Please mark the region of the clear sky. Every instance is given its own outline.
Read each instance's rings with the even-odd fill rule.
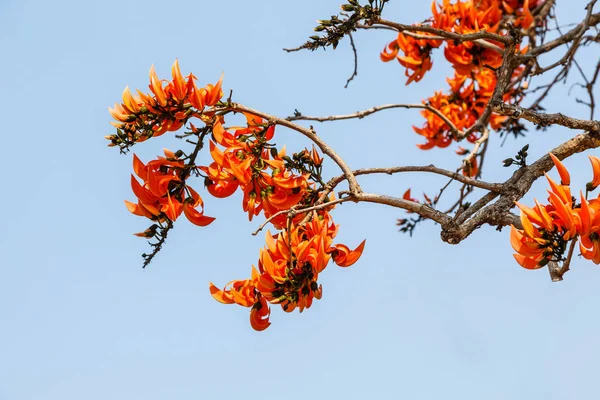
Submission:
[[[192,71],[202,84],[214,82],[225,72],[224,90],[234,89],[234,100],[275,115],[288,116],[296,108],[306,114],[346,113],[384,103],[417,102],[443,87],[448,68],[439,56],[432,71],[419,85],[404,86],[403,70],[397,63],[381,64],[378,53],[395,36],[388,32],[359,32],[355,36],[359,54],[359,75],[347,90],[342,87],[352,70],[352,54],[346,41],[336,51],[285,53],[280,49],[297,45],[311,35],[316,21],[337,13],[341,0],[263,1],[79,1],[1,0],[0,5],[0,104],[5,182],[0,201],[4,225],[0,232],[0,400],[206,399],[214,396],[251,399],[558,399],[598,399],[600,269],[577,257],[563,283],[551,283],[547,271],[526,271],[513,262],[507,229],[500,233],[484,226],[458,247],[441,243],[437,225],[422,224],[412,239],[397,232],[395,221],[403,212],[381,206],[346,204],[334,210],[340,241],[353,247],[367,237],[365,253],[359,262],[347,270],[331,265],[322,276],[324,298],[303,314],[286,314],[274,306],[271,327],[261,334],[250,329],[247,308],[217,304],[208,293],[209,280],[220,286],[232,279],[247,278],[265,238],[249,235],[261,221],[248,222],[241,209],[240,195],[220,202],[206,194],[206,213],[218,219],[208,228],[194,227],[181,218],[163,250],[147,270],[141,270],[141,253],[148,250],[145,241],[131,235],[146,228],[148,222],[127,212],[122,200],[134,198],[128,183],[132,158],[107,147],[103,136],[113,133],[107,108],[119,100],[124,86],[146,90],[148,69],[154,64],[159,75],[168,79],[172,62],[178,57],[184,75]],[[415,110],[392,110],[365,120],[315,126],[322,137],[354,167],[429,164],[455,169],[460,160],[451,149],[423,152],[414,147],[420,140],[409,127],[423,123]],[[510,173],[500,162],[531,142],[531,157],[540,156],[575,133],[562,128],[544,132],[531,131],[526,141],[509,140],[502,149],[497,135],[490,139],[495,152],[487,158],[486,180],[504,181]],[[364,189],[400,196],[409,186],[416,193],[435,193],[444,180],[415,174],[361,179]],[[427,17],[430,1],[392,1],[388,5],[387,18],[410,23]],[[134,148],[144,161],[180,144],[169,134]],[[584,117],[586,111],[573,105],[577,90],[567,99],[567,85],[547,105],[547,109]],[[560,2],[561,23],[571,23],[584,15],[585,0]],[[565,162],[580,185],[592,175],[585,155]],[[295,133],[278,127],[276,140],[294,151],[307,143]],[[584,67],[595,65],[598,52],[588,53]],[[544,199],[544,182],[533,187],[536,195]]]

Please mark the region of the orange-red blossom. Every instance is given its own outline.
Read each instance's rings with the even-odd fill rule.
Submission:
[[[462,132],[474,125],[485,110],[495,88],[497,79],[494,72],[486,68],[473,71],[468,77],[456,73],[452,79],[448,78],[447,81],[451,89],[449,93],[437,92],[431,97],[422,102],[429,105],[444,115],[454,126],[457,130]],[[414,131],[425,138],[426,143],[416,145],[423,150],[427,150],[437,147],[443,148],[449,146],[455,139],[453,130],[440,116],[430,110],[424,110],[420,113],[426,120],[425,124],[421,127],[412,126]],[[507,118],[493,113],[489,121],[492,129],[499,129]],[[517,90],[512,88],[504,96],[505,102],[518,102]],[[474,132],[466,137],[467,141],[473,143],[480,138],[479,132]],[[522,70],[517,69],[515,76]]]
[[[542,2],[537,0],[475,0],[459,1],[452,3],[448,0],[444,0],[440,5],[434,0],[431,7],[432,13],[430,25],[435,28],[459,34],[469,34],[484,30],[491,33],[499,33],[499,27],[502,19],[511,16],[514,25],[529,28],[534,20],[530,10]],[[399,33],[397,39],[388,44],[380,56],[382,61],[387,62],[396,59],[406,68],[406,74],[409,78],[406,84],[420,81],[424,74],[432,68],[431,50],[440,46],[442,42],[437,39],[415,38],[409,34]],[[446,41],[444,52],[445,57],[453,66],[457,73],[466,76],[474,69],[485,65],[495,68],[499,67],[502,59],[501,53],[487,47],[483,47],[472,41],[459,42],[455,41]],[[427,33],[417,32],[422,37],[431,35]],[[501,48],[503,43],[492,43]],[[403,55],[399,54],[401,50]]]
[[[151,93],[146,94],[138,90],[137,95],[133,95],[127,86],[123,92],[122,97],[123,103],[114,105],[114,108],[109,108],[109,112],[116,121],[112,123],[118,130],[116,135],[112,135],[105,137],[112,142],[108,146],[131,144],[144,141],[151,137],[159,136],[168,131],[176,131],[182,128],[191,117],[202,118],[203,109],[216,105],[223,95],[221,87],[223,77],[214,85],[210,84],[202,88],[198,88],[196,84],[196,77],[191,73],[184,79],[180,71],[177,59],[172,66],[172,81],[159,80],[153,65],[150,70],[150,81],[149,88]]]
[[[243,208],[250,220],[261,212],[268,218],[279,211],[288,209],[299,204],[306,194],[310,184],[308,174],[297,174],[286,168],[284,161],[285,150],[279,151],[267,146],[274,134],[275,126],[268,126],[263,119],[251,114],[246,114],[248,126],[244,128],[231,128],[231,132],[225,130],[218,118],[213,125],[213,136],[217,143],[210,141],[210,152],[214,162],[201,168],[207,175],[207,190],[216,197],[220,198],[230,196],[240,187],[243,192]],[[280,228],[285,224],[286,216],[281,214],[281,218],[277,218],[273,222],[276,227]],[[311,156],[315,162],[323,162],[314,150]],[[218,145],[225,146],[223,151]]]
[[[332,244],[338,229],[327,212],[314,212],[311,220],[303,225],[295,224],[290,229],[273,236],[267,231],[266,238],[266,247],[261,249],[257,268],[252,266],[251,279],[229,282],[222,291],[210,282],[209,287],[211,294],[217,301],[227,304],[236,304],[251,308],[250,319],[251,326],[257,330],[265,330],[270,324],[269,319],[270,313],[269,304],[279,304],[285,312],[292,312],[297,308],[301,312],[312,305],[313,299],[320,299],[322,295],[322,286],[318,284],[318,276],[326,267],[330,260],[342,267],[347,267],[355,263],[361,255],[364,247],[365,240],[355,250],[351,250],[344,244]]]
[[[522,267],[529,269],[539,269],[551,261],[559,262],[565,260],[564,255],[568,242],[579,239],[581,255],[596,264],[600,264],[600,198],[588,200],[581,191],[578,199],[571,196],[569,173],[559,159],[550,154],[559,174],[561,181],[559,185],[546,174],[550,186],[548,204],[543,206],[536,200],[533,208],[517,203],[521,211],[521,217],[522,231],[511,226],[511,245],[517,253],[513,256]],[[593,171],[593,178],[588,187],[595,182],[600,182],[600,159],[590,155]]]
[[[380,58],[384,63],[392,60],[397,59],[400,64],[406,68],[405,74],[408,78],[406,85],[412,82],[419,82],[428,70],[432,69],[431,50],[440,46],[441,42],[438,40],[433,40],[417,39],[399,32],[397,39],[389,43],[381,53]],[[400,49],[405,55],[399,54]]]
[[[428,150],[436,147],[445,148],[458,138],[456,133],[465,131],[479,122],[480,117],[485,113],[497,82],[495,71],[501,64],[504,43],[486,39],[487,45],[482,46],[481,42],[428,39],[431,34],[424,32],[400,32],[395,40],[389,43],[380,55],[382,61],[387,62],[395,59],[406,68],[407,84],[420,81],[432,67],[431,51],[444,43],[444,56],[454,69],[454,77],[447,79],[451,89],[449,93],[437,92],[430,98],[423,100],[423,104],[433,107],[438,113],[427,110],[420,112],[427,122],[421,127],[413,126],[414,131],[425,138],[425,143],[417,145],[421,150]],[[432,2],[431,8],[432,14],[426,24],[434,28],[459,34],[469,34],[482,31],[503,35],[507,34],[502,24],[510,24],[527,30],[534,25],[534,19],[530,11],[544,0],[443,0]],[[513,80],[503,98],[506,103],[518,104],[522,98],[522,91],[520,85],[522,67],[517,69],[513,75]],[[472,177],[478,175],[477,155],[463,161],[462,174]],[[492,129],[499,130],[508,118],[493,113],[487,121]],[[465,138],[472,144],[480,138],[480,132],[473,131]],[[527,83],[523,81],[522,88],[526,87]],[[439,113],[446,118],[440,118]]]
[[[301,311],[310,307],[314,298],[320,299],[322,290],[316,279],[332,258],[339,266],[349,266],[359,258],[364,246],[364,241],[356,250],[350,250],[346,245],[332,243],[338,228],[332,221],[326,208],[312,214],[305,222],[306,214],[300,212],[288,222],[288,216],[285,212],[271,220],[272,225],[283,231],[275,235],[267,234],[267,247],[260,252],[258,268],[252,267],[251,279],[232,281],[221,290],[210,283],[210,292],[216,300],[228,304],[234,303],[251,308],[250,317],[251,326],[257,330],[264,330],[269,326],[270,309],[268,304],[280,304],[285,311],[290,312],[297,308]],[[285,156],[285,150],[278,151],[269,143],[273,138],[275,128],[258,116],[246,113],[247,126],[224,129],[222,119],[216,118],[213,123],[212,130],[214,142],[210,140],[210,151],[213,161],[209,166],[199,167],[207,176],[207,190],[216,197],[227,197],[240,188],[243,193],[242,207],[250,219],[262,212],[266,218],[295,206],[310,207],[320,196],[316,189],[318,177],[302,167],[299,173],[295,172],[300,161],[319,172],[323,159],[314,148],[294,155],[295,167],[291,167],[292,158]]]
[[[211,223],[214,218],[203,215],[203,201],[199,194],[191,187],[185,184],[186,167],[183,161],[178,159],[175,154],[165,149],[165,156],[144,164],[134,153],[133,160],[134,173],[144,182],[140,184],[133,174],[131,177],[131,183],[132,189],[138,200],[136,204],[125,200],[127,207],[133,214],[146,217],[152,220],[163,222],[167,220],[174,221],[183,213],[189,221],[199,226],[205,226]]]
[[[287,213],[275,214],[296,207],[310,207],[323,197],[324,184],[321,177],[323,159],[314,148],[287,157],[284,148],[279,152],[271,142],[276,127],[256,115],[245,113],[247,126],[224,128],[224,113],[217,114],[210,107],[216,106],[222,96],[221,82],[199,89],[192,74],[183,79],[177,61],[172,66],[172,81],[164,82],[158,78],[153,67],[150,72],[150,94],[139,93],[134,97],[127,87],[123,94],[123,102],[109,111],[116,120],[117,134],[107,137],[111,142],[109,146],[118,146],[126,150],[135,143],[184,127],[191,118],[197,118],[207,126],[199,130],[190,123],[191,132],[185,134],[195,136],[197,146],[192,155],[181,158],[184,153],[165,150],[165,156],[144,164],[137,156],[133,156],[133,169],[138,178],[131,176],[132,189],[137,198],[137,203],[125,201],[131,213],[149,218],[157,223],[138,235],[147,238],[165,236],[156,229],[169,229],[182,212],[195,225],[206,226],[215,219],[204,215],[202,197],[186,183],[192,173],[205,174],[205,185],[209,193],[218,198],[230,196],[240,187],[243,193],[242,205],[250,220],[261,212],[276,228],[285,230],[275,235],[267,234],[267,247],[261,250],[258,268],[253,267],[251,279],[230,282],[222,291],[210,284],[210,291],[216,299],[224,303],[235,303],[251,308],[250,319],[252,327],[258,331],[269,327],[270,304],[281,304],[283,309],[290,312],[297,308],[301,311],[311,306],[313,298],[321,298],[322,290],[316,281],[330,260],[343,267],[352,265],[362,254],[364,241],[354,251],[342,244],[332,244],[338,228],[334,225],[328,212],[333,206],[321,209],[309,216],[301,212],[289,220]],[[195,159],[202,147],[202,141],[210,131],[213,137],[209,142],[209,151],[213,161],[209,166],[195,166]]]

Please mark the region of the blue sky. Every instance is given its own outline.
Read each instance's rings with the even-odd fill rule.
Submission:
[[[153,63],[161,77],[169,77],[170,66],[177,57],[184,74],[194,72],[201,84],[214,82],[225,72],[224,89],[233,89],[236,101],[275,115],[288,116],[296,108],[306,114],[339,114],[387,103],[416,102],[443,87],[448,67],[438,56],[433,70],[420,84],[407,87],[400,65],[380,63],[378,53],[395,35],[385,32],[359,32],[355,36],[359,54],[359,75],[347,90],[342,87],[352,70],[352,52],[344,41],[336,51],[285,53],[280,49],[300,44],[311,33],[316,21],[338,12],[340,0],[265,1],[156,1],[108,0],[101,2],[3,0],[0,4],[0,86],[3,127],[4,191],[0,199],[4,225],[0,233],[0,400],[188,399],[227,396],[254,399],[364,399],[368,398],[453,399],[528,399],[597,398],[598,318],[600,270],[577,257],[563,283],[551,284],[547,271],[526,271],[513,262],[507,230],[499,233],[486,226],[458,247],[441,243],[438,226],[423,224],[412,239],[397,232],[395,221],[403,212],[375,205],[346,204],[335,209],[334,218],[340,225],[339,241],[354,246],[367,237],[366,251],[359,262],[347,270],[331,265],[322,276],[324,298],[303,314],[288,315],[274,308],[269,329],[259,334],[249,327],[247,309],[219,304],[208,293],[209,280],[219,285],[248,276],[265,236],[251,237],[260,220],[248,223],[237,196],[221,201],[205,196],[207,214],[218,218],[209,228],[195,228],[182,219],[151,266],[142,271],[140,254],[147,250],[145,241],[131,235],[145,228],[148,222],[127,212],[122,200],[133,198],[129,185],[132,158],[107,147],[103,136],[112,133],[107,107],[118,101],[124,87],[147,88],[147,72]],[[420,152],[414,145],[420,141],[409,127],[422,121],[415,110],[394,110],[359,121],[314,126],[352,167],[431,164],[453,169],[460,161],[451,149]],[[486,159],[486,181],[502,181],[511,174],[500,162],[531,142],[531,157],[539,156],[574,134],[566,129],[553,128],[544,133],[533,130],[525,141],[509,140],[503,148],[497,135],[490,139],[495,152]],[[444,180],[416,174],[361,178],[364,189],[399,196],[409,187],[416,193],[437,191]],[[403,22],[419,21],[428,15],[429,2],[393,1],[388,6],[386,17]],[[179,144],[170,134],[136,147],[135,152],[145,161]],[[584,117],[586,112],[567,97],[568,85],[559,89],[546,108]],[[581,18],[586,1],[576,0],[558,6],[562,24]],[[585,155],[566,161],[579,186],[588,180],[591,172]],[[307,144],[297,133],[278,128],[277,141],[295,150]],[[595,66],[597,51],[584,54],[583,68]],[[544,197],[545,184],[540,182],[529,197]]]

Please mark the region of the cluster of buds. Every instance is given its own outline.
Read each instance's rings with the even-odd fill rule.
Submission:
[[[357,25],[363,20],[367,25],[380,16],[385,4],[390,0],[368,0],[368,4],[361,6],[358,0],[348,0],[348,3],[341,6],[342,12],[340,16],[333,15],[329,19],[317,20],[318,25],[313,30],[320,34],[324,34],[323,36],[315,35],[310,37],[310,41],[300,47],[314,50],[323,47],[331,46],[335,49],[343,37],[349,34],[357,29]]]
[[[588,195],[600,185],[600,159],[590,155],[593,172],[593,180],[586,185],[586,195],[581,190],[578,200],[571,195],[569,173],[559,159],[550,154],[560,176],[560,185],[546,175],[550,186],[548,204],[544,205],[535,200],[535,207],[531,208],[522,204],[516,203],[521,211],[521,220],[522,230],[511,227],[510,241],[513,248],[516,252],[514,256],[519,265],[527,269],[537,269],[546,265],[550,262],[561,262],[566,261],[565,252],[569,241],[579,240],[581,255],[596,264],[600,264],[600,196],[594,199],[588,200]]]

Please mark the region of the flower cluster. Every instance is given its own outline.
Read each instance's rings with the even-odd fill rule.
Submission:
[[[209,287],[214,298],[223,303],[251,307],[250,321],[253,329],[262,330],[269,326],[270,309],[268,304],[280,304],[285,311],[290,312],[297,308],[301,311],[310,307],[314,298],[320,299],[322,290],[317,282],[318,274],[323,271],[331,258],[339,266],[350,266],[361,256],[364,242],[352,251],[344,244],[331,244],[339,228],[333,224],[329,211],[333,206],[321,208],[311,214],[299,212],[292,216],[280,212],[295,208],[302,209],[316,204],[324,195],[324,183],[321,178],[322,158],[315,148],[288,156],[283,148],[280,152],[270,141],[274,138],[275,126],[258,116],[245,112],[246,126],[224,129],[221,119],[216,118],[212,128],[212,136],[216,142],[210,141],[210,151],[213,161],[209,166],[199,167],[206,175],[206,189],[217,198],[231,196],[238,188],[243,192],[242,207],[250,220],[261,213],[281,232],[273,236],[267,232],[267,247],[261,250],[257,270],[253,265],[251,279],[231,281],[222,291],[211,283]]]
[[[194,117],[206,122],[211,120],[212,116],[210,112],[204,113],[204,109],[215,105],[222,98],[221,80],[215,85],[210,84],[200,90],[196,84],[196,78],[190,73],[185,80],[182,75],[177,60],[172,67],[172,81],[159,80],[153,66],[150,70],[150,94],[139,91],[133,96],[128,87],[123,91],[121,104],[115,104],[114,108],[109,108],[110,113],[116,121],[111,124],[116,127],[116,134],[105,137],[110,141],[109,146],[119,146],[123,152],[136,143],[143,142],[150,138],[159,136],[168,131],[176,131],[184,127],[189,120]],[[191,174],[196,173],[195,159],[197,152],[190,156],[183,157],[183,151],[174,152],[164,149],[165,157],[160,157],[145,164],[134,154],[133,159],[133,167],[135,174],[142,180],[141,184],[132,174],[131,179],[132,189],[138,200],[136,204],[126,201],[126,206],[133,214],[149,218],[156,223],[146,230],[135,235],[148,238],[159,238],[164,229],[169,226],[183,213],[191,223],[205,227],[215,219],[203,214],[203,201],[199,194],[186,183]],[[199,136],[201,131],[197,129],[191,124],[191,134]]]
[[[531,208],[522,204],[516,203],[521,211],[521,222],[523,229],[519,230],[512,225],[510,239],[513,249],[517,252],[514,256],[517,262],[526,269],[537,269],[546,265],[550,262],[561,262],[566,260],[564,255],[569,241],[579,240],[580,250],[583,257],[592,261],[596,264],[600,264],[600,196],[594,199],[588,200],[588,195],[600,185],[600,158],[589,156],[593,170],[593,180],[587,184],[585,196],[581,190],[579,199],[571,196],[569,173],[562,163],[554,155],[550,154],[559,174],[561,181],[559,185],[546,174],[550,186],[548,204],[544,205],[535,200],[535,207]]]
[[[525,29],[530,27],[533,22],[530,8],[537,6],[537,1],[521,0],[476,0],[458,1],[452,5],[449,0],[444,0],[442,5],[432,4],[432,27],[460,34],[470,34],[484,30],[490,33],[503,34],[502,23],[512,22],[514,26],[519,26]],[[501,54],[496,50],[472,41],[459,42],[448,41],[444,49],[444,55],[459,75],[467,75],[475,69],[485,66],[496,68],[500,66],[502,58]],[[488,42],[501,48],[502,43]]]
[[[284,161],[285,149],[280,152],[268,142],[273,138],[275,126],[270,126],[260,117],[246,113],[247,127],[231,128],[231,132],[223,128],[222,121],[218,119],[214,123],[212,132],[216,143],[210,140],[210,153],[214,161],[208,166],[200,168],[207,174],[206,184],[208,191],[216,197],[228,197],[240,187],[243,192],[243,210],[248,213],[249,220],[263,211],[267,219],[279,211],[289,209],[297,205],[309,191],[309,173],[295,174]],[[317,161],[308,160],[317,167],[321,167],[315,162],[323,162],[314,151]],[[217,144],[223,146],[225,150],[220,150]]]
[[[109,108],[110,115],[117,121],[112,123],[117,129],[117,133],[106,137],[111,142],[108,146],[118,146],[125,150],[132,145],[163,134],[168,131],[176,131],[184,127],[188,120],[192,117],[202,118],[204,108],[213,106],[224,96],[221,88],[222,78],[214,85],[210,84],[202,88],[198,88],[196,84],[196,77],[191,73],[184,80],[176,59],[172,67],[172,81],[165,82],[159,79],[152,65],[150,72],[150,93],[144,93],[138,90],[137,95],[133,95],[127,86],[123,92],[122,97],[123,103],[115,104],[114,108]]]
[[[477,41],[463,41],[445,40],[444,56],[454,69],[454,76],[447,80],[450,87],[449,93],[437,92],[422,103],[434,108],[446,117],[446,121],[431,110],[425,110],[421,112],[426,121],[422,127],[412,127],[416,133],[424,137],[425,143],[417,145],[420,149],[427,150],[436,147],[445,148],[454,141],[463,139],[457,137],[457,132],[463,132],[480,122],[494,130],[502,129],[508,118],[494,114],[486,121],[478,121],[484,112],[496,86],[497,80],[495,71],[502,63],[502,52],[505,48],[503,43],[488,39]],[[458,34],[470,34],[484,30],[490,33],[506,35],[508,25],[525,29],[531,28],[535,22],[531,10],[541,4],[543,0],[459,0],[454,2],[443,0],[439,5],[435,0],[432,4],[432,15],[427,24],[434,28]],[[432,68],[431,50],[441,47],[442,40],[429,33],[406,33],[399,33],[396,39],[388,44],[380,56],[382,61],[387,62],[396,59],[406,70],[407,84],[421,80],[426,72]],[[528,83],[522,82],[523,68],[517,68],[503,98],[506,103],[518,104],[522,99],[522,93]],[[469,156],[462,167],[464,175],[475,176],[478,172],[476,157]],[[470,131],[466,138],[469,142],[474,143],[481,137],[481,127]],[[454,125],[449,126],[448,121]]]
[[[497,79],[493,71],[483,68],[472,72],[467,76],[456,73],[454,77],[446,79],[451,89],[449,93],[437,92],[431,97],[422,102],[429,105],[442,113],[454,126],[457,130],[463,132],[476,123],[479,117],[483,114],[496,86]],[[446,148],[456,139],[450,126],[436,114],[428,110],[422,110],[421,115],[427,120],[421,128],[413,126],[414,131],[425,138],[426,142],[416,146],[423,150],[428,150],[434,147]],[[511,88],[503,97],[505,102],[519,103],[522,98],[521,91]],[[507,117],[496,114],[492,114],[489,120],[490,127],[495,130],[500,129]],[[475,143],[480,137],[480,132],[474,131],[465,137],[468,142]],[[517,69],[515,76],[522,70]]]
[[[261,250],[257,269],[252,267],[252,279],[230,282],[223,291],[210,284],[210,291],[214,298],[224,303],[234,303],[251,308],[250,321],[253,329],[262,330],[269,326],[269,303],[282,305],[284,310],[290,312],[297,308],[301,311],[310,306],[314,298],[320,299],[322,290],[316,279],[331,260],[343,267],[353,265],[363,253],[364,241],[353,251],[343,244],[332,244],[338,230],[329,213],[335,205],[328,205],[332,198],[321,175],[323,159],[314,147],[288,156],[284,148],[278,150],[272,142],[276,125],[253,113],[245,113],[246,126],[225,128],[225,115],[235,111],[230,101],[222,102],[221,81],[199,89],[192,73],[184,79],[175,60],[171,81],[160,81],[152,67],[150,71],[150,95],[139,92],[135,97],[127,87],[123,93],[123,102],[109,109],[118,133],[106,137],[110,142],[109,146],[118,146],[123,152],[135,144],[163,134],[168,131],[189,130],[178,136],[195,146],[191,152],[164,150],[164,155],[145,164],[134,154],[133,169],[138,178],[131,176],[131,187],[137,199],[136,203],[125,201],[131,213],[151,219],[155,224],[136,236],[158,239],[151,256],[144,255],[146,265],[159,250],[174,222],[183,213],[192,224],[208,226],[215,218],[205,216],[203,198],[187,183],[192,176],[203,176],[206,190],[217,199],[231,196],[239,189],[243,192],[242,207],[250,219],[262,213],[279,232],[273,235],[267,233],[267,247]],[[207,165],[197,165],[196,161],[207,137],[212,161]],[[192,117],[205,126],[198,128],[191,122]],[[302,209],[314,207],[312,213]]]
[[[542,2],[537,0],[468,0],[452,3],[448,0],[443,0],[443,4],[432,3],[432,17],[429,25],[434,28],[459,34],[470,34],[484,30],[491,33],[501,33],[501,23],[512,22],[514,26],[518,26],[527,29],[535,22],[530,9]],[[432,68],[431,50],[440,47],[442,41],[437,38],[433,39],[426,39],[432,34],[422,33],[416,35],[408,33],[399,33],[396,40],[389,43],[381,54],[382,61],[387,62],[395,59],[407,69],[406,74],[409,78],[407,84],[421,80],[424,74]],[[453,66],[456,72],[461,75],[469,75],[473,70],[486,65],[493,68],[499,67],[502,59],[501,54],[492,48],[486,47],[472,41],[459,42],[455,41],[448,41],[444,49],[444,54],[446,58]],[[501,47],[502,43],[489,43],[495,46]],[[400,49],[405,55],[399,54]]]
[[[431,52],[433,48],[437,48],[441,45],[441,41],[437,40],[421,39],[415,39],[414,37],[399,33],[397,39],[389,43],[380,55],[381,61],[388,62],[395,59],[406,69],[405,73],[408,78],[407,85],[414,81],[417,82],[421,80],[427,71],[432,68]],[[405,55],[399,55],[400,49]]]
[[[338,229],[327,212],[314,213],[310,221],[304,224],[294,224],[290,229],[273,236],[267,231],[266,238],[266,247],[260,251],[258,269],[252,266],[251,279],[229,282],[222,291],[210,282],[210,292],[217,301],[227,304],[236,304],[251,308],[250,323],[255,330],[265,330],[270,324],[269,319],[270,313],[269,304],[280,304],[284,311],[291,312],[298,308],[300,312],[312,305],[313,299],[320,299],[322,295],[322,287],[318,282],[318,275],[324,270],[331,259],[340,267],[347,267],[355,263],[362,253],[365,240],[353,251],[343,244],[332,244]]]
[[[127,207],[133,214],[146,217],[152,220],[163,223],[168,221],[174,222],[183,212],[189,221],[199,226],[206,226],[212,222],[214,218],[203,215],[203,201],[199,194],[191,187],[185,184],[187,174],[190,167],[185,165],[183,161],[179,159],[175,153],[165,149],[165,156],[144,164],[134,153],[133,160],[133,168],[136,175],[143,180],[143,184],[139,183],[135,176],[131,174],[131,187],[138,200],[137,204],[125,200]],[[137,235],[147,237],[152,237],[151,230]],[[199,206],[202,210],[198,211]]]

